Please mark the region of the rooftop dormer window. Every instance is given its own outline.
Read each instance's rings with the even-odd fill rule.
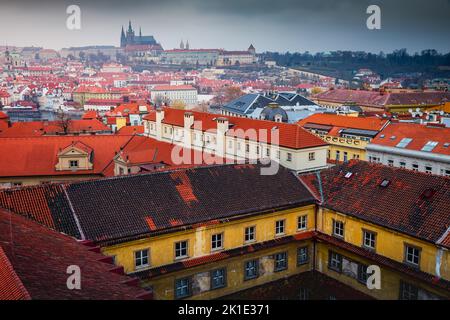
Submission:
[[[428,141],[421,150],[421,151],[430,152],[438,145],[438,142],[434,141]]]

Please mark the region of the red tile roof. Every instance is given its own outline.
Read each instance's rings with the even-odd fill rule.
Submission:
[[[116,132],[116,134],[121,135],[126,135],[143,134],[144,132],[144,126],[124,126]]]
[[[6,254],[0,245],[0,300],[27,300],[31,299],[30,295],[17,275]]]
[[[302,126],[306,124],[317,124],[331,126],[335,127],[356,129],[377,131],[381,130],[388,120],[375,117],[356,117],[339,115],[331,114],[314,114],[310,116],[299,121],[298,124]]]
[[[195,90],[197,89],[189,85],[162,85],[160,86],[156,86],[150,91],[171,91],[188,90]]]
[[[60,121],[31,121],[29,122],[15,122],[8,128],[0,132],[0,138],[5,137],[27,137],[47,135],[52,135],[65,132]],[[69,120],[67,134],[82,133],[98,133],[111,132],[110,128],[97,119],[84,119],[80,120]]]
[[[237,117],[227,116],[195,111],[190,111],[194,116],[194,121],[201,121],[203,131],[215,129],[217,126],[216,118],[227,118],[232,125],[232,129],[227,132],[227,136],[243,137],[242,132],[250,132],[256,129],[256,138],[261,142],[267,142],[272,143],[272,141],[276,142],[274,139],[273,129],[278,129],[279,133],[279,145],[295,149],[309,148],[314,147],[327,145],[327,143],[296,124],[291,124]],[[164,108],[164,118],[162,122],[176,126],[183,127],[185,110],[170,108]],[[150,121],[156,121],[156,111],[153,111],[143,118]],[[251,136],[249,140],[254,140]]]
[[[53,299],[114,299],[136,299],[150,296],[146,292],[136,286],[130,285],[132,279],[113,271],[117,267],[105,261],[105,256],[96,253],[87,246],[68,236],[49,229],[19,215],[0,209],[0,298],[23,299],[29,298],[42,300]],[[69,290],[66,283],[68,278],[67,268],[73,265],[79,266],[81,270],[81,290]]]
[[[415,105],[419,106],[428,105],[440,105],[444,100],[449,101],[450,99],[450,92],[406,92],[394,93],[374,91],[339,89],[335,89],[317,94],[313,98],[319,100],[340,103],[355,103],[359,105],[383,108],[387,106]]]
[[[292,208],[315,203],[315,199],[311,194],[288,169],[280,167],[275,175],[261,175],[261,165],[244,164],[242,165],[225,165],[205,166],[187,169],[169,170],[103,179],[67,183],[63,185],[55,184],[0,190],[0,206],[25,216],[77,238],[112,244],[142,238],[157,233],[189,228],[217,220],[228,221],[242,217]],[[252,190],[248,191],[248,185],[252,185]]]
[[[0,176],[7,177],[36,176],[100,174],[112,160],[115,154],[132,137],[123,135],[96,135],[94,136],[46,136],[19,138],[0,138],[2,150],[2,155],[0,158]],[[92,160],[93,164],[93,170],[84,170],[72,171],[70,170],[58,171],[55,167],[58,161],[58,153],[63,149],[75,142],[83,143],[94,151]]]
[[[404,138],[409,138],[413,140],[403,149],[420,151],[428,141],[434,141],[439,143],[431,152],[446,155],[450,155],[450,145],[445,146],[446,143],[450,144],[450,128],[444,127],[434,127],[425,125],[410,123],[391,123],[382,130],[375,139],[373,139],[371,143],[373,144],[391,147],[396,147],[399,142]]]
[[[435,243],[440,239],[450,225],[450,178],[430,175],[403,169],[390,167],[363,161],[352,160],[348,162],[320,172],[323,195],[322,206],[396,231],[404,233],[423,240]],[[301,180],[313,191],[318,199],[322,199],[317,178],[315,174],[300,175]],[[383,180],[390,181],[386,187],[380,185]],[[350,177],[346,178],[347,173],[351,173]]]

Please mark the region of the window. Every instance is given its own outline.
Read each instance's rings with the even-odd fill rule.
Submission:
[[[288,152],[287,155],[287,159],[285,159],[289,162],[293,161],[292,160],[292,154]]]
[[[147,249],[143,249],[145,250],[141,250],[135,251],[135,266],[136,268],[140,268],[145,267],[149,265],[149,254],[148,256],[149,250]]]
[[[344,223],[341,221],[333,220],[333,235],[340,237],[344,237]]]
[[[226,286],[226,269],[222,268],[223,269],[218,269],[211,271],[211,288],[214,289],[221,288]]]
[[[430,166],[425,166],[425,172],[429,174],[432,174],[433,170],[434,169]]]
[[[428,141],[421,150],[421,151],[430,152],[438,145],[438,142],[432,141]]]
[[[398,148],[404,148],[413,140],[410,138],[404,138],[395,146]]]
[[[417,267],[419,266],[420,258],[420,249],[416,247],[409,245],[406,244],[405,247],[405,262],[412,265]]]
[[[251,227],[246,227],[244,233],[244,241],[247,242],[251,242],[256,240],[255,233],[255,226],[249,226]]]
[[[344,153],[343,161],[346,162],[348,161],[348,154],[349,153],[345,152]]]
[[[246,262],[245,263],[245,267],[244,274],[245,280],[253,279],[257,277],[258,277],[258,260],[251,260]]]
[[[360,158],[359,154],[354,154],[353,157],[353,159],[359,159]]]
[[[401,281],[400,284],[400,300],[418,300],[418,288],[411,284]]]
[[[19,187],[23,185],[23,183],[21,182],[12,182],[12,186],[15,187]]]
[[[388,159],[388,166],[393,167],[394,165],[394,161],[390,159],[389,161]]]
[[[175,287],[175,297],[179,299],[180,298],[182,298],[187,297],[191,295],[190,280],[189,278],[184,278],[176,280]]]
[[[248,142],[245,146],[245,150],[247,153],[250,152],[250,148]]]
[[[412,164],[412,170],[414,171],[418,171],[419,169],[419,165],[417,164]]]
[[[336,152],[336,161],[340,161],[340,152],[338,149]]]
[[[311,161],[315,160],[315,152],[311,152],[308,154],[308,158],[310,162]]]
[[[298,248],[297,253],[297,265],[302,265],[307,263],[309,259],[308,251],[308,247],[306,246],[304,247]]]
[[[266,148],[266,156],[269,157],[270,157],[270,149],[268,148]]]
[[[367,267],[366,265],[358,264],[358,281],[364,284],[365,286],[367,283],[368,276],[367,271]]]
[[[277,220],[275,224],[275,235],[280,235],[284,234],[285,230],[285,220]]]
[[[188,242],[186,241],[175,242],[175,259],[178,259],[188,257]]]
[[[78,160],[71,160],[69,161],[69,165],[71,168],[75,168],[79,166],[79,164]]]
[[[406,168],[406,162],[402,161],[400,161],[399,164],[400,168]]]
[[[281,151],[279,150],[277,150],[276,157],[278,159],[282,158],[281,157]]]
[[[307,215],[303,215],[298,217],[298,230],[306,230],[307,228]]]
[[[223,245],[223,233],[218,233],[220,234],[213,234],[212,237],[211,246],[211,250],[215,250],[222,249]]]
[[[336,271],[341,272],[342,270],[342,255],[339,254],[332,251],[330,251],[329,254],[329,268]]]
[[[256,153],[259,157],[260,151],[260,150],[259,146],[256,146]]]
[[[274,270],[276,271],[280,271],[288,269],[287,268],[287,253],[285,252],[281,253],[279,253],[275,254],[275,266]]]
[[[376,239],[376,233],[370,231],[364,230],[363,231],[363,245],[365,248],[374,249],[375,249]]]

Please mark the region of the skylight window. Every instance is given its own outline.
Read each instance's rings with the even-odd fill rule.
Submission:
[[[450,143],[447,142],[446,144],[445,142],[443,146],[446,148],[448,148],[450,145]]]
[[[430,152],[438,145],[438,142],[434,141],[428,141],[421,150],[421,151]]]
[[[385,136],[383,133],[381,136],[380,134],[380,138],[384,138]]]
[[[348,179],[354,174],[352,172],[348,172],[345,174],[345,178]]]
[[[398,148],[404,148],[413,140],[410,138],[404,138],[395,146]]]
[[[386,179],[384,179],[380,184],[381,187],[387,187],[389,185],[390,181]]]
[[[395,140],[396,138],[396,136],[394,135],[390,137],[391,140]]]

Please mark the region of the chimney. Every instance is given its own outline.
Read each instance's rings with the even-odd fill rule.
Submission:
[[[156,111],[156,139],[158,140],[162,140],[162,122],[164,119],[164,110],[163,110],[160,108],[159,107]]]
[[[229,119],[225,117],[219,117],[216,119],[217,125],[217,127],[215,152],[218,156],[223,157],[225,156],[226,152],[225,147],[226,149],[226,132],[228,131],[229,127]]]
[[[228,131],[229,127],[229,122],[228,118],[224,117],[219,117],[216,119],[217,123],[217,133],[220,134],[224,134]]]
[[[191,128],[191,127],[194,123],[194,116],[192,112],[185,112],[184,115],[184,128],[187,129]]]

